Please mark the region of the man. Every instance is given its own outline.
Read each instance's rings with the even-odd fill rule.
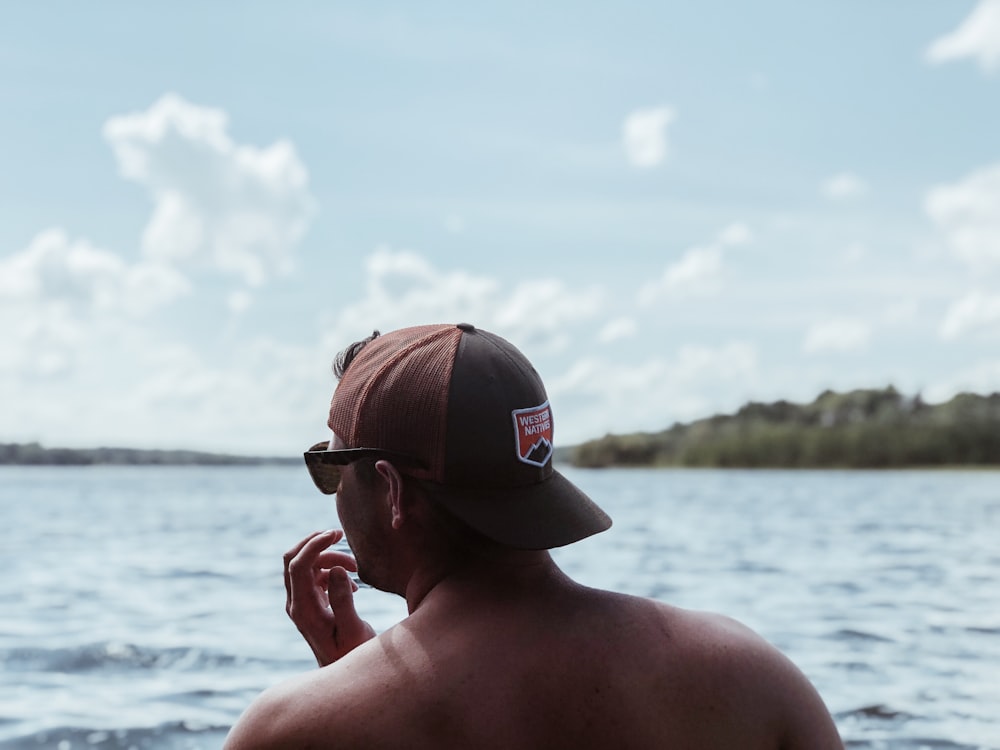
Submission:
[[[321,668],[268,690],[254,702],[230,733],[227,748],[555,748],[830,749],[843,747],[827,709],[810,683],[788,660],[746,628],[724,617],[681,610],[660,602],[584,587],[560,572],[547,551],[609,528],[611,520],[582,492],[552,468],[552,415],[540,377],[521,353],[505,340],[467,324],[412,327],[359,342],[341,353],[329,422],[334,437],[305,454],[311,474],[322,492],[336,493],[337,511],[356,560],[328,548],[342,537],[339,530],[309,536],[284,556],[288,613],[312,648]],[[350,570],[373,586],[405,597],[410,616],[378,637],[355,611]]]

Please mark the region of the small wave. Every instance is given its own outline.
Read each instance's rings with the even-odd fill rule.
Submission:
[[[842,669],[851,672],[866,672],[873,673],[877,671],[871,663],[858,661],[847,661],[845,662],[831,662],[830,666],[838,669]]]
[[[768,575],[779,575],[785,572],[782,568],[755,561],[745,560],[740,560],[734,567],[735,572]]]
[[[847,628],[848,629],[841,629],[831,634],[829,637],[835,640],[843,640],[866,641],[888,643],[892,643],[895,641],[891,638],[864,631]]]
[[[87,748],[99,750],[123,750],[134,748],[145,750],[189,750],[214,749],[220,747],[230,727],[204,725],[193,722],[178,721],[162,724],[156,727],[106,730],[69,727],[54,729],[0,741],[0,750],[37,750],[50,747],[54,750],[81,750]]]
[[[164,649],[148,648],[126,643],[107,642],[62,649],[16,648],[0,653],[0,665],[10,671],[32,671],[70,673],[110,669],[170,669],[192,671],[245,664],[247,660],[242,657],[195,648],[176,647]]]
[[[166,579],[206,579],[233,580],[235,576],[214,570],[177,568],[173,568],[150,572],[148,575],[153,578]]]
[[[914,718],[913,715],[906,712],[893,709],[883,704],[873,704],[839,713],[836,718],[841,719],[858,718],[899,721]]]
[[[996,635],[1000,634],[1000,626],[970,626],[966,627],[966,632],[989,635]]]

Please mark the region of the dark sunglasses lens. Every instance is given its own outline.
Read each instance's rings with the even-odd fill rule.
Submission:
[[[334,464],[322,463],[318,461],[311,461],[307,458],[306,464],[312,479],[317,488],[325,494],[336,494],[339,485],[342,467]]]
[[[306,465],[312,479],[317,488],[325,494],[335,494],[339,485],[341,472],[341,466],[335,464],[323,462],[320,454],[328,449],[329,441],[323,441],[312,446],[304,455]]]

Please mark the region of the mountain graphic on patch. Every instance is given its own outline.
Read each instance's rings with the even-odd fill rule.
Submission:
[[[514,448],[519,461],[533,466],[544,467],[554,452],[552,443],[553,435],[553,425],[552,416],[548,401],[536,406],[516,409],[511,412],[516,439]]]
[[[547,439],[541,438],[532,446],[527,456],[523,457],[525,461],[538,465],[544,465],[550,457],[553,451],[553,446]]]

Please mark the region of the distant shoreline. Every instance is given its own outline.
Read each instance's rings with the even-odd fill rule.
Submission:
[[[749,402],[732,415],[717,415],[652,433],[613,434],[555,451],[554,461],[580,468],[658,468],[872,470],[987,470],[1000,468],[1000,392],[984,396],[962,392],[944,404],[929,405],[917,396],[906,397],[890,386],[884,389],[855,390],[845,393],[825,391],[809,404]],[[121,465],[126,466],[270,466],[300,465],[300,456],[246,456],[190,450],[156,450],[104,447],[90,449],[50,448],[34,443],[0,443],[0,465],[37,466]]]
[[[86,448],[48,448],[36,443],[0,443],[0,465],[19,466],[70,467],[93,466],[274,466],[301,464],[302,459],[298,456],[277,457],[271,456],[247,456],[188,450],[161,450],[112,447]]]
[[[856,390],[845,393],[825,391],[808,405],[784,401],[746,404],[734,414],[718,415],[655,432],[610,435],[557,451],[557,458],[579,468],[627,467],[769,469],[870,469],[875,470],[1000,468],[1000,392],[985,396],[962,392],[946,403],[930,405],[917,396],[906,397],[892,388]]]

